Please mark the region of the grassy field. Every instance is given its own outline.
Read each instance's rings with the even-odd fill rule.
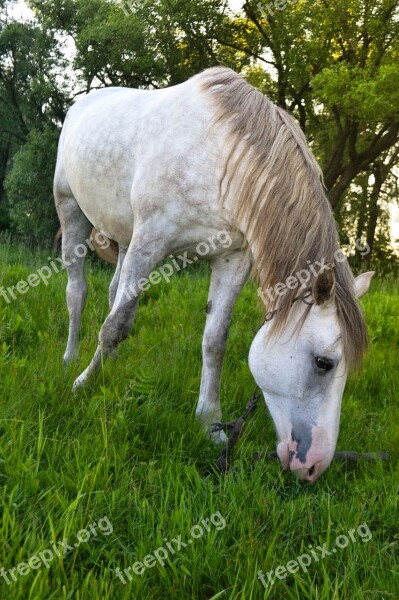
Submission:
[[[143,296],[132,335],[120,349],[118,361],[108,361],[96,382],[76,398],[70,392],[73,380],[89,362],[103,318],[107,312],[107,289],[112,271],[92,264],[88,266],[90,294],[83,325],[80,361],[66,374],[62,365],[68,323],[65,301],[65,274],[54,275],[47,285],[31,289],[9,305],[0,297],[0,472],[1,518],[0,545],[0,599],[181,599],[349,599],[386,600],[399,598],[398,468],[399,424],[399,291],[397,282],[372,282],[372,292],[363,300],[373,345],[360,374],[350,379],[345,392],[338,449],[362,451],[388,450],[394,453],[390,463],[333,464],[314,486],[302,484],[293,476],[282,473],[278,463],[251,463],[254,451],[275,449],[275,433],[263,403],[249,422],[235,458],[234,469],[227,477],[203,477],[202,473],[220,453],[206,439],[194,417],[200,378],[202,329],[204,325],[208,278],[205,267],[175,277],[169,285],[156,286]],[[262,317],[253,286],[247,285],[237,304],[223,373],[222,402],[224,419],[239,417],[255,386],[247,365],[248,348]],[[0,246],[1,286],[10,287],[48,263],[47,256],[4,244]],[[311,552],[310,545],[318,558],[301,559],[302,565],[269,583],[267,573]],[[117,574],[157,551],[158,561],[147,558],[147,568],[123,576],[126,586]],[[260,569],[265,573],[267,589],[256,576]],[[162,557],[161,546],[170,553],[162,567]],[[323,558],[318,545],[332,553]]]

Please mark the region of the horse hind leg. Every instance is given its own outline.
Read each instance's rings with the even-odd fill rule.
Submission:
[[[56,188],[55,192],[57,212],[62,226],[62,254],[63,262],[67,272],[68,280],[66,295],[69,314],[69,331],[67,347],[64,356],[64,364],[67,365],[78,356],[79,334],[81,320],[87,297],[87,285],[84,273],[84,264],[90,234],[92,226],[78,205],[72,193],[59,192]]]

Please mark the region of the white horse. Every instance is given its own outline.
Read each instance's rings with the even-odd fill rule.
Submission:
[[[85,242],[93,226],[120,244],[119,261],[110,289],[110,312],[101,329],[98,346],[90,364],[73,385],[80,388],[130,332],[138,300],[137,290],[166,256],[187,252],[194,256],[201,241],[220,239],[220,231],[229,233],[231,246],[214,243],[206,257],[213,266],[203,344],[203,365],[197,415],[206,426],[221,419],[219,392],[221,370],[233,307],[239,293],[252,270],[260,282],[260,294],[267,298],[273,319],[265,323],[253,341],[249,357],[250,369],[263,394],[279,435],[278,453],[284,469],[295,471],[303,478],[314,482],[332,461],[338,434],[341,399],[349,369],[359,364],[367,344],[366,327],[357,299],[369,289],[372,272],[354,279],[339,249],[335,222],[321,182],[321,172],[294,120],[228,68],[209,69],[185,83],[165,90],[149,91],[110,88],[91,93],[70,109],[61,135],[55,178],[55,200],[63,231],[63,256],[68,272],[67,300],[70,316],[69,339],[64,359],[67,364],[77,355],[79,328],[87,293],[82,258],[77,257],[76,247]],[[302,298],[306,280],[307,297]]]

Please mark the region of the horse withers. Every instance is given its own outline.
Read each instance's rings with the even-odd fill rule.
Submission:
[[[349,369],[358,367],[367,346],[367,331],[358,300],[368,290],[373,273],[365,273],[355,280],[340,250],[335,221],[321,181],[321,172],[297,123],[232,70],[221,67],[207,70],[179,86],[151,91],[110,88],[93,92],[70,108],[60,139],[54,189],[56,205],[63,230],[63,255],[68,273],[67,302],[70,315],[69,339],[64,359],[67,364],[77,355],[79,329],[87,292],[82,259],[76,258],[74,248],[85,241],[93,226],[119,244],[118,264],[110,289],[110,312],[100,331],[97,349],[88,368],[75,380],[74,389],[83,386],[131,330],[139,296],[140,282],[147,281],[156,267],[166,256],[187,253],[193,255],[204,240],[217,239],[222,231],[230,236],[230,246],[214,243],[205,257],[212,266],[209,300],[202,346],[203,360],[197,415],[205,426],[221,420],[219,392],[222,363],[234,304],[249,274],[256,275],[274,317],[263,325],[250,347],[249,364],[255,380],[261,388],[278,433],[278,453],[284,468],[297,472],[301,478],[314,482],[331,462],[337,441],[341,401]],[[294,285],[295,274],[308,272],[306,290]],[[215,441],[225,440],[224,434],[216,433]]]

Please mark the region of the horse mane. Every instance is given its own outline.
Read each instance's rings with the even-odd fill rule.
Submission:
[[[353,276],[347,261],[336,261],[335,254],[339,247],[338,233],[332,210],[324,189],[321,170],[309,148],[303,132],[290,115],[278,107],[231,69],[216,66],[199,74],[200,87],[211,99],[215,108],[215,118],[213,126],[222,128],[225,136],[224,174],[220,186],[220,202],[232,209],[233,225],[242,232],[253,262],[253,274],[258,278],[261,289],[273,288],[277,283],[284,282],[301,269],[306,269],[311,273],[310,286],[315,277],[308,267],[323,259],[335,267],[336,285],[335,298],[337,314],[341,329],[346,360],[349,368],[358,368],[368,344],[366,324],[355,293]],[[289,290],[283,297],[277,297],[268,304],[268,310],[279,309],[273,320],[273,332],[279,333],[287,321],[297,289]]]

